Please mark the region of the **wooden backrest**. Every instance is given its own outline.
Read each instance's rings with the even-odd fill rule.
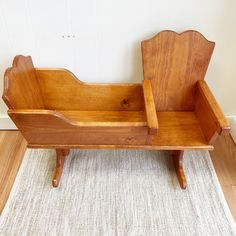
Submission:
[[[34,67],[32,62],[31,57],[26,57],[21,55],[17,55],[14,59],[12,67],[7,69],[4,76],[4,86],[3,99],[7,105],[11,109],[37,109],[44,108],[43,99],[41,93],[39,84],[36,75]]]
[[[196,81],[204,79],[205,74],[214,48],[215,43],[209,41],[198,32],[194,31],[187,31],[180,34],[172,31],[163,31],[150,39],[142,42],[142,55],[143,63],[144,79],[150,79],[155,103],[157,111],[187,111],[194,110],[195,100],[195,95]]]

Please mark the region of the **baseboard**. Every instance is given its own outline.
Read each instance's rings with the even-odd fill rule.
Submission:
[[[8,116],[0,116],[0,130],[16,130],[17,128]],[[236,144],[236,116],[227,116],[228,119],[230,123],[231,129],[231,134]]]
[[[6,116],[0,116],[0,130],[16,130],[17,128],[9,117],[5,115]]]
[[[235,143],[236,143],[236,116],[227,116],[228,119],[230,123],[231,129],[231,135]]]

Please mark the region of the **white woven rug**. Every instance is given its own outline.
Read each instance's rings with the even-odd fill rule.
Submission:
[[[54,236],[91,236],[95,235],[102,236],[132,236],[143,235],[147,236],[158,235],[179,235],[223,236],[235,235],[235,225],[222,193],[208,153],[204,151],[187,151],[184,158],[185,167],[188,185],[186,190],[181,190],[170,158],[167,152],[149,151],[121,151],[115,150],[111,151],[87,150],[73,150],[66,161],[60,186],[57,190],[51,187],[51,180],[52,172],[55,162],[55,152],[51,150],[32,150],[28,149],[26,153],[8,201],[0,219],[0,236],[45,235]]]

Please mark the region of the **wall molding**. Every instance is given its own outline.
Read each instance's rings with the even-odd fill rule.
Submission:
[[[1,116],[0,117],[0,130],[16,130],[17,128],[11,120],[7,115],[3,115]],[[236,144],[236,114],[235,116],[231,115],[229,115],[225,117],[229,118],[228,119],[230,123],[231,129],[231,134]]]

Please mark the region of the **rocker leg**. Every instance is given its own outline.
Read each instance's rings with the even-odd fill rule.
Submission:
[[[56,165],[53,176],[52,183],[53,187],[58,187],[61,176],[63,169],[65,158],[69,153],[69,149],[56,149]]]
[[[182,189],[186,189],[187,186],[186,179],[184,172],[183,165],[183,157],[184,151],[182,150],[174,150],[176,151],[172,151],[171,155],[173,160],[176,172],[180,185]]]

